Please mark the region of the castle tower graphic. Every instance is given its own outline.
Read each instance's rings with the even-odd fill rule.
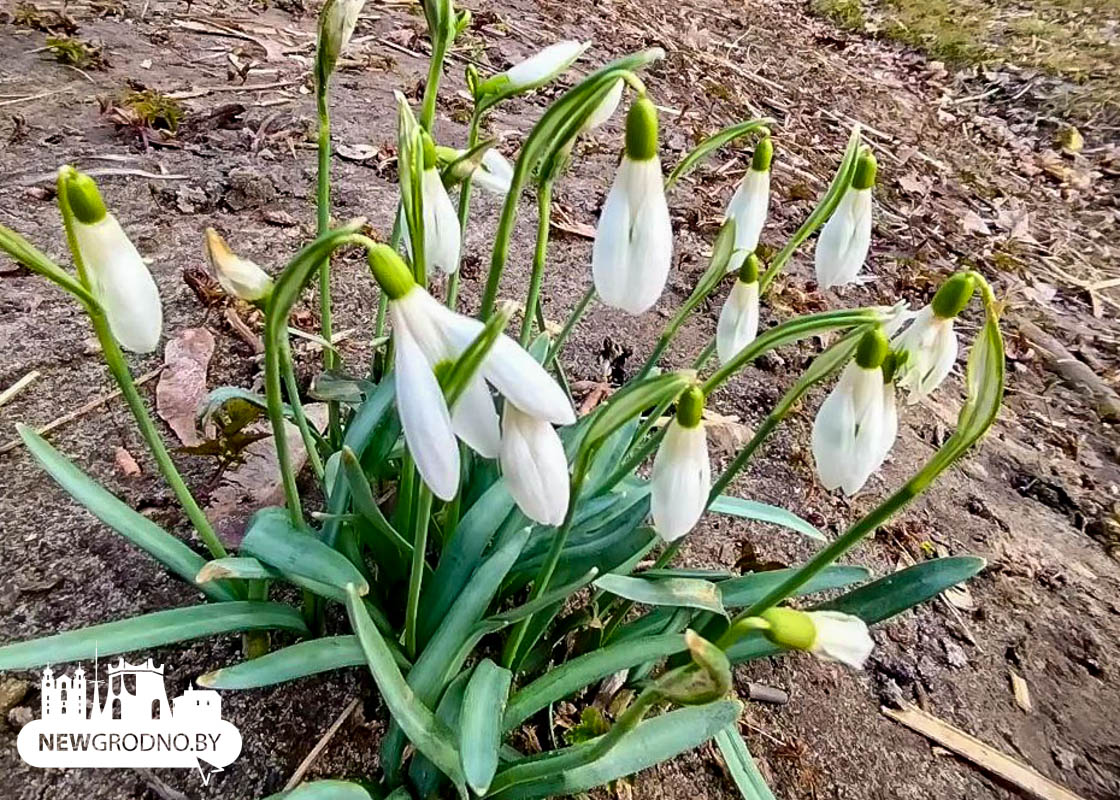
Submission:
[[[41,707],[43,717],[86,719],[87,686],[84,670],[79,666],[72,677],[68,675],[55,676],[49,665],[44,671],[41,678]]]

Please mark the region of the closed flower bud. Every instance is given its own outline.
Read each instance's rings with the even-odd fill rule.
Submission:
[[[747,256],[756,250],[767,215],[770,191],[770,169],[773,147],[770,137],[765,137],[757,144],[751,167],[738,186],[728,206],[725,218],[736,222],[734,251],[728,263],[728,273],[739,270]]]
[[[566,71],[577,58],[590,46],[590,42],[581,42],[573,40],[565,40],[549,46],[523,61],[481,83],[478,88],[478,94],[482,95],[500,92],[513,92],[529,90],[544,84]]]
[[[654,529],[663,540],[670,542],[682,537],[692,529],[703,514],[711,486],[711,470],[706,435],[702,418],[704,399],[701,390],[694,386],[682,393],[675,416],[668,424],[668,429],[655,457],[650,483],[651,491],[651,511]]]
[[[717,354],[721,364],[725,364],[756,338],[759,321],[759,299],[758,266],[757,257],[752,253],[744,261],[734,285],[720,313],[716,336]]]
[[[664,288],[672,256],[672,231],[657,150],[657,113],[651,101],[643,96],[635,101],[628,115],[626,134],[626,151],[601,213],[592,252],[592,265],[595,288],[601,300],[608,305],[636,315],[653,307]]]
[[[866,259],[870,244],[872,216],[872,188],[875,182],[876,164],[873,154],[868,151],[860,156],[852,184],[842,197],[819,237],[815,253],[815,265],[817,282],[821,289],[848,284],[854,282]]]
[[[64,188],[66,204],[73,215],[73,232],[79,254],[85,267],[85,281],[104,312],[113,336],[122,347],[133,352],[148,353],[156,349],[162,330],[162,307],[157,287],[146,264],[113,215],[106,210],[95,182],[88,176],[64,167]]]
[[[248,302],[262,302],[271,294],[273,284],[271,277],[252,261],[240,257],[232,252],[225,241],[217,231],[208,227],[205,232],[206,255],[217,280],[227,295],[239,298]]]
[[[333,72],[340,54],[347,46],[353,34],[365,0],[327,0],[320,15],[317,66],[318,75],[322,83]]]
[[[857,669],[862,668],[874,645],[864,621],[858,617],[833,611],[816,611],[804,612],[784,607],[774,607],[762,613],[761,617],[768,623],[769,627],[764,629],[765,636],[782,647],[810,652],[823,659],[839,661]]]

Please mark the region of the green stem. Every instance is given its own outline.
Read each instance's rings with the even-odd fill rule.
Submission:
[[[228,555],[212,526],[183,480],[169,454],[141,396],[136,387],[122,351],[112,334],[104,311],[87,306],[91,322],[101,347],[103,356],[165,480],[172,490],[213,558],[224,558]],[[64,185],[64,177],[60,174],[58,188],[59,204],[67,241],[82,287],[88,286],[87,271],[75,234],[73,213],[70,207]]]
[[[460,262],[466,245],[466,234],[469,217],[470,203],[473,184],[470,175],[461,182],[458,209],[458,219],[460,230]],[[461,262],[459,266],[450,276],[447,289],[446,305],[454,311],[457,307],[458,292],[461,279]],[[468,130],[468,140],[467,147],[468,151],[477,146],[482,115],[481,110],[476,106],[472,114]]]
[[[415,659],[417,652],[417,620],[424,568],[432,498],[431,492],[422,481],[417,481],[416,501],[413,510],[413,521],[412,559],[406,609],[405,626],[405,648],[411,659]]]
[[[421,126],[434,138],[433,125],[437,95],[448,43],[447,37],[435,33],[432,37],[432,53],[429,64],[429,68],[423,96],[419,121]]]
[[[593,284],[583,295],[569,315],[559,334],[550,347],[543,364],[547,368],[560,354],[567,340],[577,324],[582,318],[595,296],[595,289]]]
[[[322,482],[325,474],[324,467],[318,449],[318,444],[314,436],[311,432],[299,394],[299,389],[291,354],[289,338],[284,337],[282,341],[284,351],[281,359],[284,370],[284,379],[286,386],[290,405],[293,411],[293,417],[300,432],[310,462],[318,480]]]
[[[331,132],[327,82],[323,81],[316,91],[318,118],[318,142],[317,146],[318,164],[316,200],[317,216],[317,236],[322,236],[330,227],[330,182]],[[321,320],[320,330],[322,338],[329,343],[333,343],[332,306],[330,276],[330,258],[328,257],[318,266],[320,316]],[[339,401],[329,401],[328,406],[330,440],[337,445],[342,441]],[[337,354],[330,348],[323,348],[323,362],[325,370],[337,369]]]
[[[549,551],[535,579],[527,602],[531,602],[539,597],[546,591],[558,564],[571,529],[583,482],[586,475],[586,463],[582,457],[577,460],[574,468],[569,493],[569,502],[564,520],[552,538]],[[503,650],[502,660],[504,666],[511,669],[516,662],[529,626],[532,620],[532,615],[527,615],[513,628]]]
[[[521,347],[527,347],[532,333],[533,321],[538,306],[540,291],[547,254],[547,249],[550,227],[550,212],[553,185],[551,181],[543,181],[538,189],[538,217],[537,236],[530,280],[523,315],[520,341]]]

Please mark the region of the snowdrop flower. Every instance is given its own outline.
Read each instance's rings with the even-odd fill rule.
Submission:
[[[423,137],[424,155],[424,168],[421,177],[421,203],[422,207],[424,260],[427,267],[436,267],[448,275],[458,270],[461,239],[461,230],[456,210],[443,184],[439,171],[435,147],[430,138],[425,133]],[[405,235],[404,239],[409,257],[413,258],[411,236]],[[402,209],[402,216],[406,229],[409,223]]]
[[[623,95],[624,85],[624,80],[619,78],[614,83],[604,98],[583,124],[580,133],[586,133],[603,125],[611,118],[617,109]]]
[[[320,15],[317,67],[317,71],[321,84],[333,72],[339,56],[349,42],[355,29],[360,14],[365,0],[327,0]]]
[[[107,212],[96,184],[93,179],[70,168],[63,168],[66,172],[64,182],[67,203],[73,216],[73,232],[78,251],[85,268],[84,282],[102,307],[113,336],[124,349],[138,353],[148,353],[156,350],[162,329],[162,311],[159,293],[148,267],[113,215]]]
[[[415,283],[407,266],[389,246],[376,244],[368,253],[371,270],[389,299],[388,307],[395,345],[395,385],[397,405],[407,445],[423,480],[436,496],[447,501],[455,495],[459,481],[459,457],[456,435],[485,457],[496,457],[502,447],[497,417],[487,384],[492,386],[522,414],[547,423],[565,425],[575,422],[575,415],[565,394],[539,363],[509,337],[499,336],[453,411],[449,411],[434,370],[458,358],[483,329],[483,323],[450,310]],[[548,450],[539,446],[540,432],[524,433],[528,426],[519,420],[509,423],[523,436],[533,439],[534,454]],[[538,466],[551,480],[553,471]]]
[[[271,277],[252,261],[240,257],[231,251],[226,242],[214,228],[206,228],[205,233],[206,255],[217,280],[227,295],[239,298],[248,302],[259,302],[265,300],[271,294],[273,283]]]
[[[490,148],[485,151],[479,166],[472,174],[473,182],[487,191],[503,197],[509,192],[514,172],[512,164],[496,149]]]
[[[897,434],[892,385],[886,388],[882,366],[888,354],[888,343],[883,330],[876,328],[864,336],[859,345],[855,359],[845,367],[836,386],[820,407],[812,430],[812,449],[820,482],[829,490],[840,488],[849,496],[858,492],[873,472],[881,465]]]
[[[815,611],[805,612],[785,607],[774,607],[762,613],[761,617],[767,624],[763,631],[767,638],[783,647],[809,652],[823,659],[838,661],[860,670],[874,646],[865,622],[858,617],[834,611]]]
[[[851,185],[842,197],[818,238],[815,254],[815,266],[818,285],[823,289],[854,282],[866,258],[870,243],[872,207],[872,188],[875,182],[877,164],[873,154],[869,150],[860,155]]]
[[[716,336],[717,354],[721,364],[725,364],[756,338],[759,320],[759,263],[755,253],[749,253],[739,269],[739,274],[731,291],[721,310],[718,322]]]
[[[677,411],[655,456],[650,483],[651,489],[651,510],[654,529],[664,541],[671,542],[683,536],[693,528],[704,512],[710,490],[711,476],[706,435],[702,419],[704,396],[699,387],[694,386],[684,391],[678,401]]]
[[[739,184],[728,206],[725,219],[733,220],[736,224],[734,250],[728,264],[728,273],[739,270],[748,255],[756,250],[768,210],[770,190],[770,171],[773,149],[772,140],[768,136],[759,141],[754,153],[751,167]]]
[[[513,402],[507,401],[503,410],[499,464],[507,487],[520,509],[530,518],[541,524],[559,526],[565,519],[569,502],[569,486],[568,465],[562,442],[550,421],[521,411]]]
[[[930,304],[921,309],[909,327],[894,340],[893,349],[908,354],[898,373],[898,384],[909,391],[908,403],[915,403],[936,389],[948,375],[957,359],[959,345],[954,329],[954,320],[967,305],[974,291],[975,284],[971,276],[963,273],[953,276],[941,286]]]
[[[590,45],[590,41],[584,42],[565,40],[547,47],[527,59],[516,64],[504,72],[491,77],[479,85],[477,94],[481,95],[499,92],[514,92],[523,91],[541,86],[567,70]]]
[[[643,95],[634,102],[627,117],[625,154],[602,210],[593,246],[592,261],[594,284],[600,299],[606,304],[634,315],[641,314],[655,304],[666,283],[672,252],[672,229],[664,192],[660,163],[657,153],[657,112],[652,102]]]

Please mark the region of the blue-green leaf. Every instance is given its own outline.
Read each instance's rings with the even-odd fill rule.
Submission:
[[[709,511],[777,525],[793,530],[818,541],[828,541],[827,537],[809,522],[784,508],[760,502],[737,498],[721,494],[709,507]]]
[[[776,800],[763,778],[738,729],[737,722],[716,733],[715,740],[727,767],[744,800]]]
[[[600,577],[594,583],[596,587],[631,601],[647,605],[681,607],[703,610],[726,616],[718,585],[704,580],[689,578],[671,578],[655,579],[609,574]]]
[[[486,794],[498,766],[498,750],[501,742],[502,720],[512,680],[512,673],[489,659],[483,659],[476,667],[466,687],[460,718],[460,753],[464,775],[470,788],[480,797]]]

